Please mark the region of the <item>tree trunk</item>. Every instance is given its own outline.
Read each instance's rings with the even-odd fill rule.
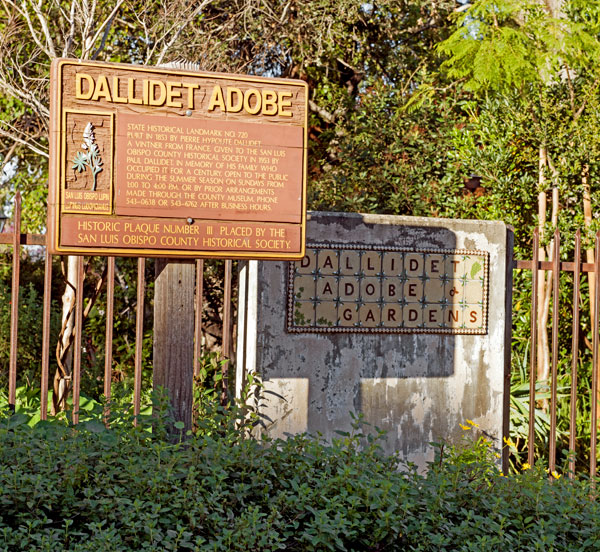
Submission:
[[[74,328],[75,312],[74,314],[77,276],[78,257],[70,255],[67,259],[67,281],[62,299],[62,329],[60,341],[57,346],[57,360],[59,367],[55,374],[53,385],[53,392],[51,413],[55,416],[58,412],[66,410],[67,399],[71,388],[71,381],[73,365],[73,348],[71,345]]]
[[[538,284],[537,293],[538,297],[537,348],[537,380],[546,380],[549,375],[549,357],[547,325],[549,310],[549,292],[551,288],[550,281],[546,282],[546,276],[545,271],[539,269],[538,276]],[[545,227],[547,215],[547,198],[545,189],[546,185],[545,171],[547,166],[547,151],[544,145],[539,150],[539,162],[538,183],[540,190],[538,197],[538,223],[540,242],[538,254],[540,262],[546,260],[546,251],[543,245],[545,234]]]
[[[592,214],[591,195],[589,180],[589,165],[584,165],[582,172],[583,198],[584,216],[584,222],[586,229],[590,229],[593,216]],[[596,281],[594,273],[588,273],[589,295],[590,323],[593,332],[595,328],[595,317],[594,308],[597,290],[596,289]],[[593,264],[595,261],[595,252],[593,247],[586,249],[586,261]],[[596,365],[593,369],[597,371],[597,377],[596,381],[600,383],[600,366]],[[598,408],[596,418],[596,425],[600,424],[600,410]],[[597,387],[595,391],[600,405],[600,387]]]
[[[590,230],[592,219],[592,212],[590,188],[588,179],[589,177],[589,166],[585,165],[582,171],[583,199],[584,223],[586,229]],[[595,278],[591,276],[591,273],[588,273],[589,292],[590,304],[590,318],[591,328],[594,328],[594,309],[595,287]],[[586,249],[586,263],[594,263],[594,247]]]

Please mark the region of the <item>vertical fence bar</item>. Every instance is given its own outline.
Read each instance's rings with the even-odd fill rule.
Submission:
[[[559,293],[560,271],[560,233],[556,228],[553,239],[554,244],[552,272],[553,288],[552,294],[553,298],[552,313],[552,371],[551,392],[550,415],[549,457],[549,468],[550,472],[555,471],[556,465],[556,432],[557,426],[556,422],[557,408],[557,389],[558,355],[558,332],[559,310]]]
[[[40,415],[40,420],[47,420],[48,400],[49,368],[50,343],[51,296],[52,272],[52,256],[49,252],[48,245],[46,243],[45,258],[44,289],[43,302],[43,317],[42,324],[43,328],[42,343],[41,380]]]
[[[18,353],[18,321],[19,313],[18,309],[19,303],[20,263],[20,244],[21,222],[21,196],[19,191],[15,197],[14,217],[13,240],[12,276],[11,299],[10,347],[9,370],[9,389],[8,398],[9,408],[14,412],[16,408],[17,357]]]
[[[134,424],[137,424],[137,417],[140,413],[141,393],[142,371],[143,328],[144,316],[145,277],[145,266],[146,262],[145,258],[138,258],[137,295],[136,320],[136,335],[135,358],[134,385]]]
[[[231,308],[232,286],[232,260],[225,260],[223,318],[223,330],[222,355],[225,360],[222,365],[222,383],[223,389],[221,398],[223,403],[227,401],[228,387],[228,378],[231,350]]]
[[[201,356],[202,346],[202,319],[203,297],[203,284],[204,262],[201,258],[200,260],[196,260],[196,284],[195,307],[194,349],[194,379],[199,375],[199,360]]]
[[[577,370],[578,358],[580,317],[579,304],[581,264],[581,233],[578,228],[575,237],[574,264],[573,299],[572,345],[571,387],[570,402],[569,448],[569,478],[573,479],[575,475],[576,453],[576,416],[578,375]]]
[[[108,404],[111,398],[112,366],[113,329],[114,327],[114,300],[115,278],[115,257],[107,257],[107,289],[106,312],[105,349],[104,395],[107,405],[105,412],[105,421],[107,421],[110,414],[110,408]]]
[[[73,424],[77,424],[79,420],[80,396],[81,368],[81,356],[82,350],[81,345],[83,313],[83,299],[84,271],[83,256],[77,257],[77,272],[75,296],[75,323],[74,330],[75,332],[73,345],[74,349],[73,356],[73,415]]]
[[[228,358],[230,357],[231,338],[231,306],[232,284],[232,261],[228,259],[225,263],[224,288],[223,323],[223,332],[222,353],[223,357]]]
[[[594,309],[594,321],[592,330],[593,334],[593,356],[591,402],[591,426],[590,449],[590,477],[595,478],[597,461],[597,413],[598,365],[598,347],[599,337],[598,333],[599,329],[600,299],[600,231],[596,233],[595,244],[594,273],[595,282]]]
[[[529,412],[528,458],[528,463],[532,466],[534,465],[535,443],[535,409],[536,371],[537,333],[538,295],[537,296],[538,280],[539,242],[539,229],[537,226],[534,231],[533,238],[532,294],[531,303],[531,331],[530,366]]]

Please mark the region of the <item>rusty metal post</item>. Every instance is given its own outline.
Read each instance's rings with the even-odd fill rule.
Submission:
[[[231,354],[231,310],[232,288],[232,261],[228,259],[225,263],[224,286],[223,313],[223,324],[222,357],[224,361],[222,365],[222,387],[221,402],[223,405],[227,402],[228,396],[228,385],[229,369]]]
[[[45,256],[44,291],[43,302],[43,320],[42,325],[43,329],[42,342],[41,383],[40,410],[40,419],[47,420],[48,402],[49,372],[50,340],[51,298],[52,270],[52,257],[46,245]]]
[[[592,379],[591,416],[590,458],[590,476],[594,482],[596,476],[597,458],[597,417],[598,399],[597,395],[598,385],[598,364],[599,360],[598,356],[600,303],[600,231],[596,234],[595,243],[594,274],[595,287],[594,302],[594,318],[592,331],[593,335],[593,356]]]
[[[512,370],[511,359],[512,361],[512,328],[513,296],[514,252],[514,232],[511,226],[506,228],[506,252],[505,283],[505,307],[506,317],[504,331],[504,380],[503,391],[504,393],[502,423],[502,429],[503,443],[505,438],[509,438],[510,432],[510,394]],[[509,467],[509,455],[510,451],[507,447],[503,447],[501,458],[503,472],[507,474]]]
[[[537,372],[537,360],[536,356],[537,348],[537,327],[538,297],[537,293],[538,283],[539,243],[539,230],[536,226],[533,236],[532,287],[531,312],[531,335],[530,358],[530,377],[529,400],[529,425],[528,448],[528,463],[533,467],[535,459],[535,406],[536,408],[535,396]]]
[[[576,438],[576,416],[578,375],[577,370],[579,342],[579,328],[580,322],[579,301],[580,285],[581,263],[581,233],[578,228],[575,237],[574,265],[573,300],[572,344],[571,386],[570,403],[569,449],[569,476],[572,480],[575,474]]]
[[[195,310],[194,333],[194,357],[193,362],[194,368],[193,373],[195,379],[198,375],[199,371],[199,364],[202,352],[202,320],[203,298],[203,284],[204,262],[201,258],[200,260],[196,260],[196,275]]]
[[[558,351],[558,334],[559,312],[559,293],[560,271],[560,235],[557,228],[554,233],[554,245],[552,273],[553,288],[552,293],[553,300],[552,311],[552,351],[551,384],[550,423],[549,450],[549,468],[550,472],[554,471],[556,466],[556,427],[557,405]]]
[[[109,403],[111,399],[112,365],[113,328],[114,326],[114,300],[115,278],[115,257],[107,257],[107,293],[106,316],[105,345],[105,362],[104,385],[104,397],[107,404],[105,411],[105,422],[110,415],[110,408]]]
[[[134,425],[137,425],[137,418],[140,412],[142,373],[143,328],[144,315],[145,279],[145,258],[138,258],[137,293],[136,320],[136,334],[135,357],[134,382]]]
[[[13,240],[12,284],[11,289],[11,308],[10,341],[9,376],[9,387],[8,400],[9,408],[14,412],[16,408],[17,357],[18,353],[18,340],[19,294],[20,272],[20,244],[21,222],[21,196],[19,191],[15,197]]]

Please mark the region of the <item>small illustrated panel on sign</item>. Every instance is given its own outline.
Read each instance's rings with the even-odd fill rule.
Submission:
[[[65,131],[64,136],[63,178],[61,193],[62,211],[71,213],[110,214],[112,207],[112,156],[113,144],[112,115],[89,112],[79,112],[65,111],[64,116]]]
[[[288,331],[349,331],[399,333],[406,332],[483,334],[487,332],[487,285],[488,253],[479,251],[453,250],[372,250],[355,246],[351,249],[309,246],[304,259],[290,264],[290,287],[288,307]]]

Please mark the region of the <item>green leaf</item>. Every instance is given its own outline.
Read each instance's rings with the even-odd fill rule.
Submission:
[[[470,274],[471,278],[473,279],[482,268],[482,266],[479,262],[475,262],[472,266]]]
[[[85,170],[89,162],[87,155],[81,152],[77,152],[77,153],[74,159],[72,168],[76,171],[81,172]]]

